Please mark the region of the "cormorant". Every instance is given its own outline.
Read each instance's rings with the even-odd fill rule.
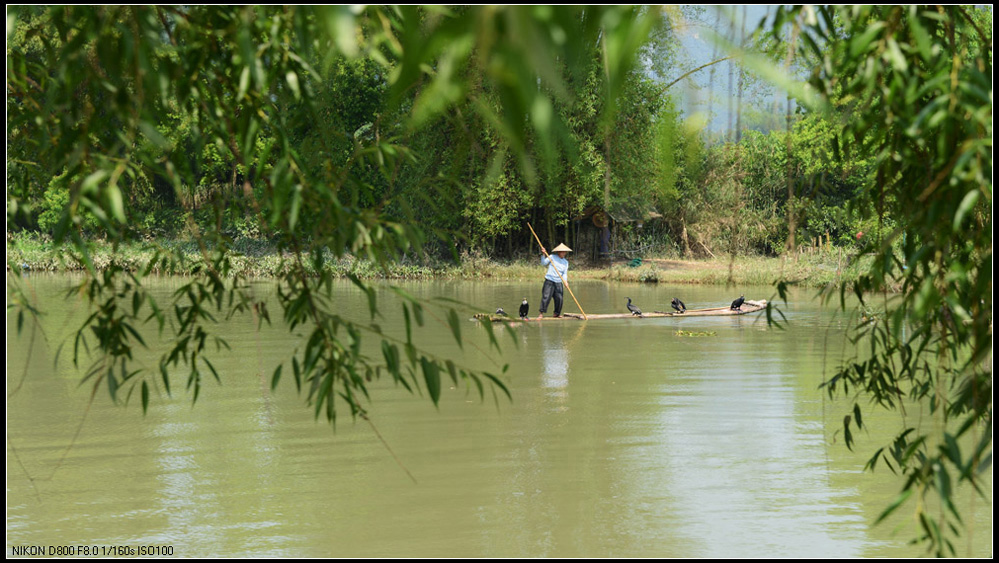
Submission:
[[[732,302],[731,307],[732,310],[741,310],[741,307],[745,300],[744,295],[740,295],[740,297]]]
[[[528,302],[526,297],[524,297],[522,303],[520,306],[519,313],[520,318],[526,319],[529,313],[529,307]]]
[[[504,316],[508,316],[508,315],[502,308],[498,308],[495,313],[495,315]]]
[[[679,313],[684,313],[686,309],[685,304],[679,299],[674,297],[671,302],[671,306]]]
[[[642,314],[641,310],[637,307],[633,305],[632,306],[632,301],[630,297],[627,297],[628,301],[627,306],[628,310],[634,315],[636,315],[641,316]]]

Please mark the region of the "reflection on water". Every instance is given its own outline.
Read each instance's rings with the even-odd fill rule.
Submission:
[[[854,557],[922,555],[920,548],[905,545],[915,529],[903,519],[875,529],[869,526],[898,491],[899,483],[885,471],[872,475],[859,471],[879,437],[863,435],[854,454],[835,439],[845,408],[826,399],[816,387],[850,348],[843,334],[850,321],[800,293],[785,311],[794,330],[772,331],[761,316],[518,324],[502,342],[512,403],[462,386],[443,393],[439,409],[384,380],[371,383],[370,417],[391,453],[367,424],[341,417],[335,431],[318,421],[288,380],[271,393],[268,375],[301,337],[278,328],[258,329],[253,318],[235,318],[222,327],[233,349],[213,360],[224,385],[206,384],[194,408],[180,386],[186,374],[175,374],[174,397],[154,396],[147,416],[137,405],[111,406],[102,388],[88,408],[90,387],[78,388],[78,375],[64,359],[53,368],[54,351],[86,311],[73,302],[42,319],[46,340],[27,357],[26,346],[8,331],[8,389],[15,388],[27,364],[25,384],[8,398],[8,556],[12,545],[173,544],[177,555],[193,557],[765,557]],[[406,286],[414,296],[455,298],[486,307],[513,310],[537,283],[425,283]],[[572,287],[589,313],[618,312],[627,294],[648,309],[667,310],[672,288],[580,282]],[[481,328],[470,322],[462,331],[470,345],[458,349],[447,326],[430,324],[416,333],[420,345],[469,366],[499,371],[483,353],[490,348]],[[992,511],[980,500],[975,506],[974,556],[990,555]],[[726,305],[732,299],[716,288],[683,288],[688,308]],[[345,315],[366,318],[366,303],[348,283],[336,289]],[[401,316],[388,291],[380,295],[386,330],[402,332]],[[31,279],[40,298],[53,301],[65,278]],[[897,419],[872,411],[864,417],[872,428],[896,429]],[[716,333],[714,337],[686,338],[675,334],[678,329]],[[748,290],[747,297],[769,297],[768,289]],[[155,366],[154,351],[136,359]],[[415,486],[399,464],[416,477]]]
[[[541,386],[546,390],[546,396],[550,412],[564,412],[568,406],[569,368],[570,348],[563,338],[562,327],[540,327],[541,336],[543,366]]]
[[[670,466],[671,489],[674,493],[682,532],[692,538],[702,537],[709,529],[723,540],[702,543],[697,557],[724,557],[736,553],[758,553],[762,548],[769,556],[782,557],[808,556],[809,551],[847,557],[862,557],[866,546],[855,539],[866,534],[863,515],[850,509],[850,499],[857,491],[839,491],[828,485],[821,425],[796,422],[793,380],[771,360],[745,363],[738,359],[720,363],[713,377],[688,381],[684,395],[663,397],[661,423],[664,448],[671,454],[662,461]],[[759,514],[759,518],[745,518],[746,513]]]

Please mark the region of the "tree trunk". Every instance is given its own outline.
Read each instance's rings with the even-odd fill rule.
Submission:
[[[684,248],[684,257],[688,259],[692,257],[692,251],[690,247],[687,230],[686,226],[685,221],[681,220],[682,222],[682,227],[681,238],[683,242]]]
[[[741,64],[739,70],[737,107],[736,108],[737,115],[736,120],[735,140],[737,144],[741,139],[742,124],[741,120],[743,93],[745,78],[745,72]],[[741,50],[746,50],[745,39],[745,29],[747,14],[747,8],[744,4],[743,9],[740,45]]]
[[[797,204],[794,192],[794,183],[792,173],[792,98],[789,91],[786,97],[786,143],[787,177],[786,177],[788,197],[787,205],[788,235],[787,251],[793,254],[796,249],[796,210]],[[799,30],[799,23],[796,19],[792,31],[792,35],[785,63],[785,71],[790,76]]]
[[[732,141],[734,138],[733,116],[734,86],[734,63],[730,60],[729,65],[728,103],[728,124],[726,138],[727,141]],[[735,42],[735,24],[734,17],[730,17],[728,39],[730,44]]]
[[[605,133],[605,140],[604,144],[605,152],[604,195],[604,209],[609,211],[610,205],[611,177],[610,154],[610,133],[609,129]]]
[[[796,208],[797,204],[795,198],[794,189],[793,170],[791,160],[792,149],[791,130],[791,97],[789,94],[787,98],[786,119],[787,132],[786,134],[787,166],[786,182],[788,197],[787,204],[788,236],[788,251],[794,254],[796,242],[795,238],[796,232]]]
[[[715,80],[715,75],[716,69],[713,65],[710,73],[709,82],[708,101],[707,116],[709,128],[713,120],[713,92]],[[715,6],[716,16],[714,28],[715,30],[719,29],[720,21],[720,7]],[[711,61],[714,61],[718,59],[718,44],[716,42],[713,48]]]

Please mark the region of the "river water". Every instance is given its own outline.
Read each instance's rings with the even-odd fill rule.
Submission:
[[[871,524],[900,490],[901,482],[881,465],[875,473],[861,471],[865,461],[902,422],[899,417],[862,406],[872,433],[860,435],[853,453],[842,444],[842,420],[853,404],[828,398],[816,388],[853,349],[845,336],[850,319],[805,291],[794,292],[785,310],[790,330],[769,328],[764,315],[522,324],[501,337],[502,354],[490,349],[483,329],[473,319],[463,323],[464,348],[456,346],[447,324],[431,320],[414,334],[417,344],[468,366],[496,372],[509,363],[503,378],[514,400],[446,384],[439,407],[384,380],[371,383],[370,424],[342,410],[335,429],[314,416],[285,368],[283,382],[271,392],[270,374],[302,338],[278,326],[259,328],[251,315],[237,316],[218,327],[232,348],[211,356],[223,383],[207,382],[193,407],[181,373],[174,375],[172,398],[156,388],[145,416],[136,391],[127,406],[112,404],[104,386],[94,396],[71,363],[73,329],[88,313],[78,298],[62,298],[71,277],[30,275],[23,280],[47,313],[18,337],[13,315],[8,315],[7,398],[7,556],[26,546],[169,547],[176,557],[901,557],[923,555],[923,548],[906,544],[917,532],[909,511],[878,527]],[[668,310],[670,297],[678,296],[691,308],[725,305],[744,291],[748,299],[772,298],[772,289],[619,284],[582,280],[572,287],[588,313],[624,312],[627,296],[645,310]],[[515,311],[525,295],[536,315],[541,280],[526,282],[436,282],[401,284],[407,291],[423,299],[452,298],[485,309]],[[991,556],[991,507],[963,490],[957,498],[973,533],[957,540],[959,555]],[[333,289],[345,316],[366,320],[368,302],[347,282]],[[401,309],[390,291],[378,291],[386,332],[403,335]],[[160,280],[157,287],[165,298],[182,280]],[[155,369],[155,352],[136,355]],[[254,289],[264,295],[273,288],[261,281]],[[676,334],[678,330],[714,334],[694,337]],[[567,294],[566,312],[578,311]]]

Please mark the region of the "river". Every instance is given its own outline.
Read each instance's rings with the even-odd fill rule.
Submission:
[[[445,384],[439,407],[385,379],[371,383],[370,424],[341,410],[335,428],[315,417],[289,375],[271,392],[270,374],[302,338],[278,326],[259,328],[251,315],[236,316],[218,328],[232,347],[211,356],[223,384],[209,378],[193,407],[181,372],[173,376],[171,398],[157,384],[145,416],[136,390],[127,406],[112,404],[104,386],[93,396],[72,364],[72,330],[86,315],[86,305],[61,296],[73,277],[32,275],[23,280],[47,313],[36,327],[30,320],[19,339],[13,315],[7,314],[7,556],[24,546],[73,546],[77,550],[152,547],[186,557],[901,557],[923,555],[924,549],[906,544],[917,532],[909,511],[878,527],[871,524],[900,490],[902,482],[881,465],[874,473],[861,471],[865,460],[902,421],[862,404],[871,433],[860,435],[852,453],[842,444],[842,420],[853,404],[828,398],[817,387],[853,349],[846,337],[849,317],[820,302],[811,291],[795,291],[784,308],[790,329],[769,328],[764,315],[525,324],[501,335],[502,355],[490,350],[483,328],[471,319],[462,323],[463,347],[455,345],[449,327],[432,319],[414,335],[419,345],[469,366],[503,373],[513,398]],[[670,297],[679,297],[691,308],[725,305],[744,291],[748,299],[772,298],[772,289],[620,284],[582,280],[572,287],[588,313],[624,312],[627,296],[645,310],[668,310]],[[526,295],[535,316],[542,286],[537,282],[431,282],[400,284],[420,299],[446,298],[513,313]],[[991,556],[991,507],[963,490],[956,497],[973,534],[957,541],[959,555]],[[366,320],[367,302],[356,288],[345,282],[333,288],[345,316]],[[381,326],[402,335],[402,314],[392,292],[380,290]],[[164,297],[182,281],[154,281]],[[155,368],[155,352],[137,353],[137,360]],[[259,281],[254,289],[266,295],[271,286]],[[566,312],[578,311],[567,294]],[[678,329],[708,335],[680,336]]]

